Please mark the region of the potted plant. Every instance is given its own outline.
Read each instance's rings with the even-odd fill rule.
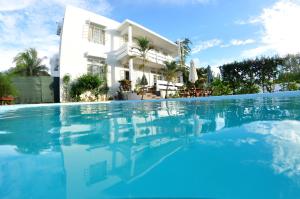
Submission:
[[[123,90],[124,91],[130,91],[131,89],[131,81],[129,80],[123,79],[125,80],[121,80],[119,81],[120,85],[120,86]]]

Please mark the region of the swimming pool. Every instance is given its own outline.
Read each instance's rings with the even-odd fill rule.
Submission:
[[[300,92],[267,95],[255,95],[218,98],[193,99],[170,101],[153,101],[98,104],[27,106],[9,106],[0,115],[0,198],[131,198],[152,197],[168,198],[172,197],[223,198],[227,199],[256,198],[282,198],[286,199],[299,198],[300,194]]]

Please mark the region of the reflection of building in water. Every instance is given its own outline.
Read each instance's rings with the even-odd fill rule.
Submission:
[[[275,106],[271,107],[264,106],[260,107],[256,107],[253,101],[248,101],[243,104],[233,103],[230,101],[220,102],[167,102],[134,104],[134,103],[86,106],[76,107],[61,107],[61,120],[63,125],[60,129],[61,142],[66,176],[66,186],[68,198],[88,198],[109,196],[110,190],[121,185],[127,185],[144,175],[182,147],[186,147],[188,143],[196,137],[204,133],[216,132],[224,128],[230,128],[258,120],[269,120],[285,118],[286,112],[290,109]],[[299,118],[299,112],[293,112],[288,112]]]
[[[225,126],[225,119],[222,113],[218,113],[216,118],[215,119],[216,127],[216,131],[218,131],[224,128]]]
[[[180,125],[180,121],[177,117],[171,116],[163,110],[159,110],[151,113],[143,114],[143,109],[135,109],[133,114],[127,114],[96,121],[98,119],[92,117],[93,110],[88,111],[86,109],[80,111],[84,114],[80,117],[81,125],[76,124],[76,118],[69,119],[68,126],[61,127],[62,141],[62,149],[66,174],[67,198],[79,198],[84,196],[86,198],[105,197],[105,193],[111,188],[121,183],[129,183],[137,179],[145,174],[161,162],[165,158],[179,150],[186,142],[185,136],[192,136],[193,131],[189,133],[184,125]],[[89,117],[89,124],[84,122]],[[69,115],[65,112],[65,116]],[[173,124],[170,129],[170,124]],[[90,121],[95,120],[95,122]]]

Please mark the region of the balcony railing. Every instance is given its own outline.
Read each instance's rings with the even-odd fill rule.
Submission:
[[[118,61],[119,60],[127,56],[138,57],[140,56],[140,53],[136,44],[132,45],[132,46],[127,43],[123,45],[122,45],[118,51],[116,53]],[[146,59],[151,62],[162,65],[164,65],[164,62],[168,61],[168,62],[173,60],[173,58],[171,56],[165,55],[164,54],[154,50],[150,50],[147,54],[147,55]]]

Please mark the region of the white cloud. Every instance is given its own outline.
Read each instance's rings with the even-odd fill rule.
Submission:
[[[136,1],[128,0],[120,0],[123,2],[133,4],[131,3],[137,4],[135,3],[144,4],[150,4],[157,3],[161,4],[176,5],[196,4],[207,4],[214,3],[218,0],[134,0]]]
[[[223,44],[223,41],[219,39],[210,39],[212,40],[203,41],[199,41],[192,49],[192,54],[196,54],[208,49],[215,47],[219,47],[224,48],[235,46],[241,46],[255,43],[255,40],[251,39],[241,40],[237,39],[233,39],[227,44]]]
[[[210,40],[197,42],[199,43],[196,45],[195,46],[192,50],[192,54],[195,54],[207,49],[212,48],[218,46],[220,46],[222,42],[221,40],[217,39],[214,39]]]
[[[192,4],[190,3],[195,4],[199,3],[201,4],[205,4],[213,2],[215,0],[158,0],[162,3],[169,4],[182,4],[180,5],[189,3]]]
[[[237,20],[236,19],[235,24],[240,25],[255,24],[260,22],[260,19],[256,17],[253,17],[247,20]]]
[[[266,143],[270,145],[272,150],[273,156],[272,154],[273,159],[271,165],[275,172],[279,174],[284,174],[300,183],[299,179],[300,175],[300,155],[299,157],[300,149],[300,133],[298,129],[300,128],[300,122],[292,120],[287,120],[283,121],[267,121],[255,122],[248,124],[244,125],[244,127],[248,132],[260,134],[265,135]]]
[[[251,39],[242,40],[236,39],[234,39],[230,41],[229,44],[225,44],[220,47],[225,48],[233,46],[242,46],[255,43],[255,40]]]
[[[242,54],[243,56],[252,57],[261,55],[266,54],[275,53],[280,55],[284,55],[290,53],[300,53],[300,28],[299,24],[300,14],[300,0],[280,0],[271,7],[264,9],[259,17],[256,18],[257,23],[261,24],[263,28],[261,36],[261,43],[257,48],[245,50]]]
[[[31,5],[36,1],[34,0],[0,0],[0,11],[11,11],[23,9]]]
[[[234,46],[239,46],[244,45],[251,44],[255,43],[255,40],[251,39],[244,40],[240,40],[234,39],[233,41],[232,39],[230,43]]]
[[[112,8],[107,0],[97,0],[93,1],[93,5],[90,1],[82,0],[54,0],[50,1],[46,0],[34,0],[26,1],[16,0],[4,1],[0,0],[0,5],[6,6],[0,8],[0,53],[1,57],[0,62],[0,71],[6,70],[10,67],[14,66],[12,62],[14,56],[19,52],[25,49],[32,47],[37,49],[41,57],[46,56],[49,58],[59,50],[59,38],[56,34],[56,22],[61,20],[63,17],[65,5],[69,4],[94,11],[100,14],[109,14]],[[24,6],[10,6],[19,3]],[[4,11],[4,7],[6,11],[10,7],[10,12]]]

